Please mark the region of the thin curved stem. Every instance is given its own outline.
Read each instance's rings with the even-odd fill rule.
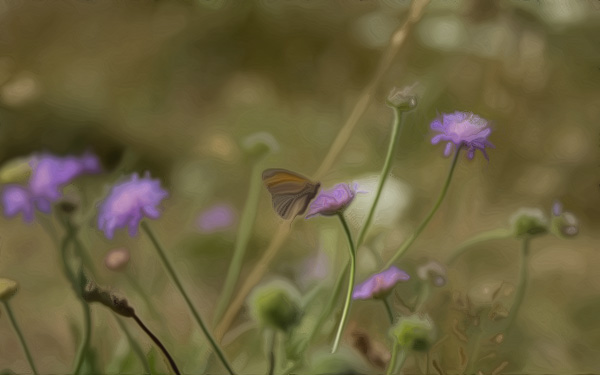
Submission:
[[[347,237],[349,245],[350,259],[350,272],[348,288],[340,321],[332,349],[332,353],[336,352],[340,342],[341,336],[347,320],[349,311],[351,306],[354,282],[355,278],[356,258],[356,251],[349,228],[345,219],[344,218],[342,213],[338,213],[338,216],[341,222]]]
[[[436,202],[430,212],[416,230],[403,244],[393,257],[388,262],[385,267],[386,270],[388,268],[405,253],[416,239],[426,227],[439,208],[448,190],[458,159],[462,147],[457,147],[446,179],[444,185]]]
[[[499,228],[480,233],[476,235],[465,241],[461,244],[453,251],[451,256],[448,258],[447,263],[449,265],[453,264],[457,259],[473,246],[486,241],[511,238],[514,234],[509,229],[503,228]]]
[[[380,174],[377,189],[374,200],[370,208],[366,219],[359,233],[356,243],[356,247],[359,248],[363,241],[370,226],[372,219],[380,198],[383,187],[388,177],[391,168],[392,160],[398,141],[400,131],[404,122],[404,111],[395,107],[391,107],[394,111],[394,122],[392,127],[392,131],[385,161]]]
[[[385,76],[386,72],[394,61],[395,56],[404,44],[411,30],[421,19],[430,0],[413,0],[408,11],[407,18],[403,25],[394,32],[386,49],[382,55],[376,71],[371,81],[365,88],[355,107],[333,142],[327,155],[314,175],[314,180],[319,180],[331,167],[351,135],[356,124],[369,105],[379,85]],[[223,318],[215,330],[216,337],[220,340],[233,322],[239,311],[243,306],[250,291],[258,284],[269,268],[268,266],[278,253],[289,233],[289,227],[288,223],[282,223],[275,230],[275,234],[261,257],[256,263],[255,267],[245,280],[223,316]]]
[[[82,308],[84,315],[84,332],[82,340],[76,358],[73,374],[79,374],[81,370],[84,361],[85,355],[88,349],[91,338],[91,313],[89,305],[85,301],[81,300]]]
[[[310,333],[308,338],[307,343],[310,343],[314,338],[314,337],[326,320],[328,318],[329,318],[337,300],[341,292],[343,281],[350,267],[350,262],[343,266],[343,271],[339,275],[334,286],[333,291],[330,298],[319,319],[315,325]]]
[[[388,298],[382,298],[382,302],[384,303],[390,322],[392,325],[394,322],[394,316],[393,311],[389,302]]]
[[[38,372],[35,366],[34,361],[24,337],[15,318],[11,308],[8,301],[4,299],[3,303],[8,316],[14,330],[18,337],[29,364],[34,374],[38,375]]]
[[[513,324],[517,315],[519,309],[524,299],[527,284],[528,280],[528,263],[530,238],[526,237],[522,240],[521,255],[521,265],[520,269],[519,282],[515,296],[514,301],[508,316],[506,325],[505,332],[509,331]]]
[[[165,356],[176,375],[180,375],[181,374],[174,360],[160,340],[152,333],[149,329],[141,320],[138,316],[134,314],[132,318],[133,318],[140,327],[149,337],[159,348]]]
[[[83,298],[81,294],[81,289],[79,285],[77,277],[70,268],[67,258],[67,252],[69,244],[74,241],[76,233],[75,227],[64,217],[62,221],[66,231],[66,234],[61,244],[60,251],[64,274],[70,282],[73,289],[81,304],[83,312],[83,321],[84,327],[83,336],[74,361],[74,367],[73,374],[77,375],[80,373],[91,338],[91,312],[90,307]]]
[[[219,321],[223,315],[230,301],[236,285],[242,266],[244,257],[251,234],[259,204],[262,181],[260,170],[261,168],[261,163],[256,162],[252,168],[251,173],[251,181],[240,223],[239,231],[237,236],[233,255],[214,315],[213,319],[215,323]]]
[[[161,260],[169,275],[175,284],[184,299],[194,318],[213,348],[215,352],[226,369],[229,374],[233,375],[234,371],[224,355],[224,354],[214,339],[212,335],[208,330],[205,324],[188,296],[173,267],[167,257],[163,248],[146,222],[142,220],[141,226],[148,236],[155,248]]]
[[[133,352],[137,355],[144,369],[144,374],[151,374],[151,370],[146,357],[144,354],[142,349],[139,344],[130,333],[120,317],[114,314],[115,319],[121,329],[125,335]]]
[[[406,351],[398,347],[400,346],[396,340],[393,346],[392,353],[392,357],[388,365],[388,368],[385,375],[391,375],[395,373],[397,368],[401,368],[406,360]]]
[[[429,297],[431,291],[430,288],[429,281],[424,281],[421,285],[421,289],[417,297],[417,300],[414,308],[413,311],[417,313],[420,312],[423,306]]]

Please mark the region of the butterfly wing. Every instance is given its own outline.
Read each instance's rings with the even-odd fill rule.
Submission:
[[[300,214],[304,213],[310,202],[317,194],[320,184],[312,182],[303,176],[285,169],[268,169],[263,172],[262,177],[266,187],[271,194],[274,210],[283,218],[287,220],[291,219]]]

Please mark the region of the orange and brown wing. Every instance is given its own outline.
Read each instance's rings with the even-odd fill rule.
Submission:
[[[263,172],[262,177],[268,191],[271,193],[274,210],[284,219],[291,219],[304,212],[313,198],[317,194],[320,184],[312,182],[303,176],[293,172],[283,169],[268,169]]]

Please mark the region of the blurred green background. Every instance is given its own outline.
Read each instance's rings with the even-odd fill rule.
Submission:
[[[255,132],[269,132],[280,146],[264,163],[265,167],[284,167],[309,176],[315,172],[373,74],[392,33],[404,23],[411,2],[402,0],[328,1],[323,0],[201,1],[68,1],[58,2],[0,1],[0,158],[3,184],[14,179],[6,165],[14,159],[42,151],[71,155],[93,149],[109,171],[127,157],[130,171],[151,171],[170,191],[161,219],[151,223],[170,253],[202,315],[210,322],[234,246],[240,214],[247,195],[252,163],[241,144]],[[441,188],[450,161],[442,157],[443,146],[431,146],[429,124],[439,113],[469,110],[493,122],[489,163],[479,153],[473,161],[460,161],[445,203],[400,265],[413,275],[416,266],[430,258],[444,260],[454,247],[478,232],[508,226],[509,217],[520,207],[538,207],[548,214],[555,198],[580,219],[580,235],[567,241],[548,236],[532,241],[531,278],[513,338],[495,347],[496,357],[481,365],[486,374],[507,360],[506,372],[535,373],[597,372],[600,367],[600,251],[600,1],[519,1],[433,0],[378,85],[375,96],[334,165],[321,180],[325,188],[339,182],[373,181],[381,168],[390,135],[392,112],[384,103],[390,89],[417,83],[418,107],[408,115],[394,160],[386,211],[381,209],[365,245],[387,260],[427,213]],[[11,302],[39,367],[45,373],[60,373],[69,368],[79,337],[81,309],[59,268],[58,252],[40,225],[0,218],[0,276],[18,280],[22,289]],[[184,372],[204,371],[208,347],[143,235],[130,239],[124,231],[108,242],[94,226],[95,219],[82,220],[82,237],[99,269],[98,282],[123,292],[172,351]],[[445,302],[453,292],[479,294],[488,285],[517,284],[519,242],[495,241],[470,252],[449,271],[450,283],[430,303],[442,336],[449,335],[442,352],[448,372],[453,372],[458,344],[452,332],[452,308]],[[329,218],[297,219],[291,234],[266,275],[290,278],[305,293],[312,278],[325,277],[330,284],[347,256],[338,222]],[[93,345],[103,372],[140,371],[108,309],[94,305]],[[264,190],[240,280],[244,279],[266,247],[279,221]],[[264,373],[264,356],[253,327],[224,348],[235,367],[247,373]],[[373,341],[388,346],[385,310],[373,302],[355,303],[349,326],[367,330]],[[125,275],[103,269],[103,255],[115,247],[127,247],[133,256],[127,273],[141,283],[159,311],[153,316]],[[30,370],[4,313],[0,317],[0,368],[22,373]],[[237,213],[238,221],[222,232],[203,234],[196,225],[197,214],[219,202],[229,204]],[[85,178],[64,190],[91,210],[113,181],[105,175]],[[378,268],[372,252],[359,252],[358,282]],[[369,194],[359,197],[349,215],[357,234]],[[325,275],[310,275],[305,264],[324,251]],[[322,337],[309,354],[316,357],[329,350],[330,337]],[[149,350],[150,344],[133,324],[129,329]],[[244,310],[233,325],[240,327],[250,318]],[[400,293],[414,295],[410,283]],[[365,372],[376,371],[364,358]],[[343,350],[353,350],[349,337]],[[417,368],[410,358],[407,367]]]

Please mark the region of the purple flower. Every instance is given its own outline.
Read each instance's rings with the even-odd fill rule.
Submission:
[[[341,212],[352,202],[357,192],[357,185],[351,186],[348,184],[341,183],[336,185],[331,190],[324,190],[319,193],[314,201],[310,204],[308,212],[306,216],[307,219],[316,215],[319,214],[326,216],[331,216]]]
[[[144,216],[154,219],[158,218],[160,214],[157,207],[164,198],[168,196],[167,191],[161,188],[160,181],[151,179],[148,173],[141,179],[136,172],[132,175],[130,180],[113,186],[107,197],[99,206],[98,225],[99,229],[103,231],[108,239],[113,239],[115,229],[119,228],[128,227],[130,236],[136,235],[139,223]]]
[[[70,156],[60,157],[49,154],[44,154],[40,156],[34,156],[31,161],[32,173],[29,183],[29,187],[33,196],[39,199],[45,199],[51,202],[56,200],[61,197],[60,188],[69,183],[76,177],[82,174],[92,174],[102,172],[98,158],[94,155],[90,153],[85,153],[80,157]]]
[[[4,209],[5,216],[10,217],[17,215],[21,211],[26,222],[32,222],[34,215],[34,205],[29,191],[25,188],[18,185],[6,185],[2,192],[2,202]]]
[[[476,149],[481,150],[487,160],[489,160],[485,149],[487,147],[494,147],[487,139],[491,132],[488,121],[472,113],[458,111],[452,114],[443,114],[432,122],[430,126],[432,130],[441,133],[434,136],[431,140],[431,144],[436,144],[442,141],[447,141],[446,147],[444,153],[445,156],[449,156],[453,149],[453,144],[457,147],[465,146],[468,151],[467,157],[472,160]]]
[[[390,268],[380,273],[373,275],[364,282],[356,286],[355,286],[352,298],[356,300],[357,299],[363,300],[377,298],[384,298],[398,282],[410,280],[410,276],[405,272],[392,265]]]
[[[197,220],[197,225],[200,230],[205,233],[210,233],[224,229],[232,225],[235,217],[235,214],[232,208],[226,204],[219,204],[213,206],[202,213]]]
[[[60,189],[81,174],[99,173],[101,169],[99,159],[91,153],[86,153],[80,157],[70,156],[61,157],[49,154],[34,155],[29,163],[32,169],[32,173],[27,186],[9,185],[5,187],[2,193],[2,199],[5,215],[11,217],[22,211],[25,221],[29,222],[33,221],[34,207],[45,213],[50,213],[52,203],[62,196]]]

